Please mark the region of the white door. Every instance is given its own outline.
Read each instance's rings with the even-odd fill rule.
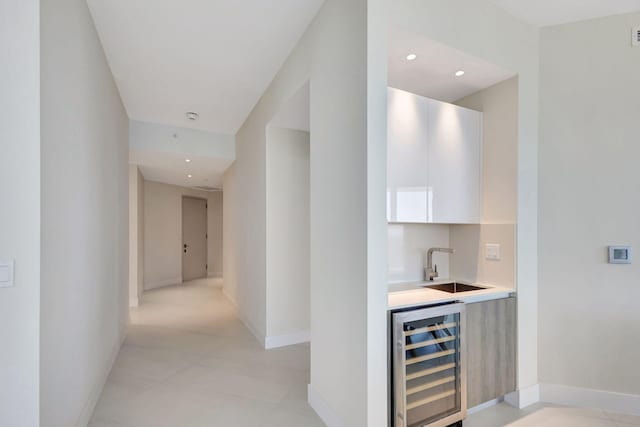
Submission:
[[[428,185],[427,116],[427,98],[404,91],[388,88],[388,133],[387,137],[388,149],[387,166],[388,170],[387,185],[387,218],[389,222],[423,223],[427,222]]]
[[[182,271],[183,281],[187,281],[205,277],[207,276],[207,200],[189,197],[183,197],[182,202],[182,232],[183,236],[182,259]]]

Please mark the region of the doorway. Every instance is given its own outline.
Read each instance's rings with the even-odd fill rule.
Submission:
[[[201,278],[207,277],[208,266],[207,263],[208,253],[207,242],[208,238],[207,231],[208,224],[207,219],[207,201],[203,199],[191,197],[183,196],[182,201],[182,234],[183,238],[182,253],[182,278],[184,282]]]

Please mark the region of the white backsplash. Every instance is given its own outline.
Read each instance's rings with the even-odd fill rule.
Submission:
[[[417,281],[423,280],[424,259],[426,250],[432,247],[449,247],[450,235],[449,225],[433,224],[388,224],[388,283],[395,283]],[[440,277],[445,278],[449,277],[449,255],[436,253],[434,257],[434,263],[437,264]]]
[[[388,224],[388,283],[397,283],[423,280],[426,250],[431,247],[450,247],[456,251],[453,255],[434,253],[434,264],[437,264],[440,278],[453,278],[515,289],[515,246],[516,224],[456,225],[434,224]],[[498,261],[485,260],[485,247],[487,243],[500,244],[502,258]]]
[[[484,224],[482,225],[451,225],[450,230],[450,243],[456,249],[456,253],[453,257],[451,267],[452,276],[458,279],[515,289],[516,243],[516,224]],[[486,260],[485,255],[485,244],[500,244],[501,260]]]

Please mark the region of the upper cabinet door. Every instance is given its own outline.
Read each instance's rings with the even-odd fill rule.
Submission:
[[[428,221],[438,223],[480,223],[482,210],[482,113],[450,104],[428,99],[428,168],[429,198]]]
[[[424,223],[428,221],[428,140],[428,122],[427,118],[428,106],[428,99],[400,90],[388,88],[388,111],[387,206],[387,219],[391,222]]]

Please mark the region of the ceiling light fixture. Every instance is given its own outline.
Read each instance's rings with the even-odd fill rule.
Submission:
[[[455,74],[456,77],[460,77],[464,75],[465,73],[466,72],[462,70],[458,70]]]
[[[195,112],[188,112],[187,111],[186,116],[189,120],[194,121],[198,119],[199,118],[199,114]]]
[[[189,158],[185,159],[186,164],[187,163],[190,163],[191,161],[191,159],[187,159]]]
[[[406,60],[411,61],[415,60],[417,57],[417,55],[412,53],[413,54],[410,54],[406,56]]]
[[[187,174],[188,179],[189,178],[192,178],[192,175],[191,174]]]

